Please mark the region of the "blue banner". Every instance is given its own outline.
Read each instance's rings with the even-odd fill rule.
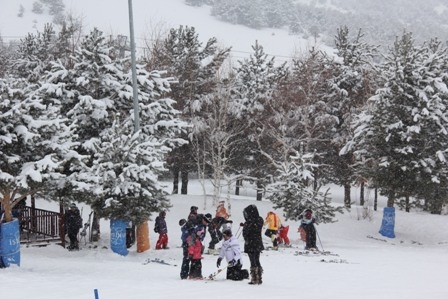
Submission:
[[[19,223],[18,219],[14,219],[13,221],[5,223],[1,223],[0,228],[0,258],[4,267],[8,267],[12,264],[16,264],[20,267],[20,236]]]
[[[127,256],[128,252],[126,244],[126,232],[127,222],[124,221],[120,219],[111,219],[110,221],[111,235],[110,233],[111,243],[111,247],[112,251],[123,256]]]
[[[385,207],[383,211],[383,218],[381,227],[379,233],[384,236],[387,237],[391,238],[395,238],[394,230],[395,222],[395,208],[393,207]]]

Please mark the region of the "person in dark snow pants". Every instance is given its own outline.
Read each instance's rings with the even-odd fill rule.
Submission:
[[[262,232],[264,221],[262,217],[260,217],[257,207],[254,205],[248,205],[243,211],[244,218],[246,222],[241,224],[243,228],[242,234],[245,242],[244,247],[244,252],[247,253],[250,261],[250,268],[251,280],[248,284],[262,284],[262,276],[263,270],[260,261],[260,255],[264,248],[262,240]]]

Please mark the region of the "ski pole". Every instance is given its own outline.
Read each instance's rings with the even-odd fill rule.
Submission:
[[[239,235],[238,233],[240,232],[241,226],[239,226],[237,232],[236,231],[235,235],[237,239],[240,237],[241,233]]]
[[[316,230],[316,234],[319,240],[320,246],[321,244],[322,251],[325,251],[322,244],[320,237],[317,231],[317,228]]]

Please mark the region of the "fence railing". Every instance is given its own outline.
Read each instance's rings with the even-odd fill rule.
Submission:
[[[41,241],[61,240],[63,235],[62,232],[62,217],[60,213],[46,210],[28,207],[27,206],[22,209],[20,217],[20,227],[22,232],[21,237],[21,242],[33,242],[43,240]]]

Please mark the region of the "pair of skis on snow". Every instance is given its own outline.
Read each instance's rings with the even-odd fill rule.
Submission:
[[[143,262],[143,265],[146,265],[150,263],[155,263],[171,266],[177,267],[177,265],[169,263],[164,260],[157,258],[152,258],[154,259],[148,258]]]
[[[304,250],[300,251],[295,251],[294,254],[296,256],[339,256],[339,255],[330,251],[309,250],[308,250]]]

